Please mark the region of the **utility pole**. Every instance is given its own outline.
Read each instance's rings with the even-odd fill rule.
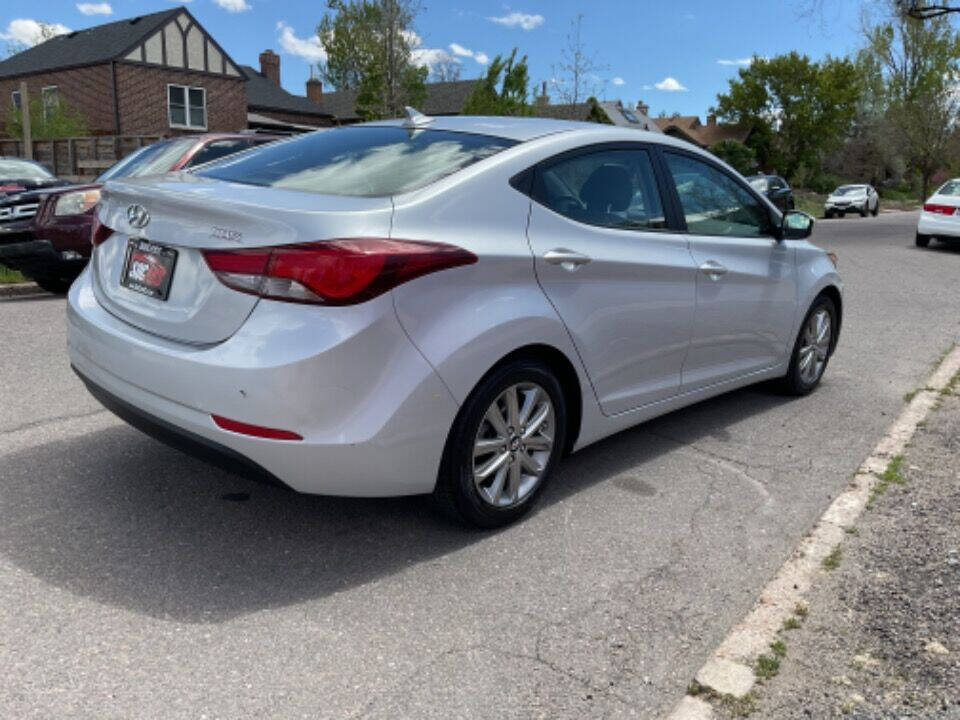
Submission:
[[[26,81],[21,81],[19,90],[20,98],[21,119],[23,135],[23,141],[24,155],[26,159],[33,159],[33,153],[32,134],[30,114],[30,104],[28,92],[28,86]]]

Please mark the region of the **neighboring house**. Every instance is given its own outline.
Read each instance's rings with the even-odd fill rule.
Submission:
[[[452,116],[461,114],[466,101],[476,85],[477,80],[459,80],[461,81],[438,82],[426,84],[426,97],[417,110],[428,116]],[[319,80],[312,80],[317,86],[317,97],[321,98],[319,102],[321,108],[335,117],[338,124],[350,124],[362,122],[362,118],[358,115],[355,107],[357,92],[353,90],[322,92]]]
[[[660,117],[653,120],[665,134],[685,140],[703,148],[709,148],[723,140],[734,140],[745,144],[752,133],[752,128],[747,125],[718,123],[715,115],[709,115],[706,124],[702,124],[698,116],[683,116],[676,114],[670,117]]]
[[[259,55],[260,71],[241,64],[240,69],[246,80],[247,117],[249,127],[302,129],[333,125],[334,115],[322,107],[322,85],[319,79],[312,78],[306,81],[306,97],[294,95],[283,89],[280,83],[280,57],[269,49]]]
[[[657,125],[647,114],[648,108],[639,103],[635,109],[624,107],[620,101],[587,102],[574,104],[549,104],[549,98],[544,94],[535,99],[532,112],[535,116],[547,118],[597,122],[596,115],[609,120],[610,124],[658,133],[662,132]]]
[[[61,101],[82,117],[91,135],[170,135],[207,131],[235,132],[248,127],[248,93],[252,95],[257,113],[264,117],[315,126],[331,124],[332,118],[301,97],[294,96],[279,88],[279,58],[276,58],[276,89],[266,88],[262,74],[239,66],[185,8],[181,7],[59,35],[0,62],[0,108],[21,107],[20,83],[26,80],[31,98],[42,99],[42,108]]]

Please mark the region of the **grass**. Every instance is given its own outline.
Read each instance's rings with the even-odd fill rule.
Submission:
[[[883,473],[879,477],[872,489],[866,506],[870,508],[874,505],[875,501],[887,491],[891,485],[904,485],[906,481],[901,472],[904,459],[902,455],[897,455],[891,459]]]
[[[0,284],[10,284],[26,282],[27,278],[17,271],[11,269],[3,265],[0,265]]]
[[[795,209],[808,213],[817,218],[822,218],[824,214],[824,202],[827,195],[810,190],[794,188]],[[880,209],[914,210],[920,207],[920,203],[912,193],[885,189],[880,192]]]
[[[794,610],[794,614],[799,618],[806,618],[809,613],[809,609],[808,606],[800,602],[796,602]]]
[[[773,652],[775,656],[782,659],[786,656],[787,652],[787,647],[784,641],[779,639],[774,642],[770,644],[770,648]]]
[[[770,679],[774,677],[779,673],[780,661],[776,656],[762,655],[757,658],[754,668],[754,672],[757,678],[764,680]]]
[[[825,570],[830,571],[836,570],[840,565],[842,557],[842,549],[837,545],[828,556],[826,556],[822,562],[822,566]]]
[[[695,680],[690,683],[687,690],[688,695],[700,698],[717,704],[733,717],[747,718],[757,709],[758,696],[752,691],[739,698],[731,694],[721,694]]]
[[[800,629],[802,625],[801,621],[795,616],[791,616],[786,619],[783,624],[783,630],[793,630]]]

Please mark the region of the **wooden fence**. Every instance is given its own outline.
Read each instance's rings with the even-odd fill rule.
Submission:
[[[33,140],[33,159],[44,165],[59,177],[71,181],[82,182],[91,180],[129,153],[138,148],[161,139],[161,136],[102,136],[98,137],[80,137],[50,140]],[[23,141],[15,139],[0,139],[0,156],[11,156],[24,157]]]

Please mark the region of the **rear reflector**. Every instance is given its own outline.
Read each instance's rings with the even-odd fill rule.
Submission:
[[[959,209],[953,206],[938,204],[928,203],[923,206],[923,211],[939,214],[948,215],[952,215]]]
[[[96,212],[94,212],[91,234],[91,243],[93,247],[96,247],[104,242],[113,234],[113,230],[109,227],[101,222]]]
[[[216,425],[225,430],[241,434],[268,439],[301,441],[304,438],[300,435],[290,431],[253,425],[233,420],[212,413],[211,416]]]
[[[222,283],[235,290],[274,300],[331,305],[346,305],[364,302],[414,278],[442,270],[477,262],[477,257],[464,249],[443,243],[376,238],[354,238],[303,244],[241,250],[203,250],[206,262]]]

